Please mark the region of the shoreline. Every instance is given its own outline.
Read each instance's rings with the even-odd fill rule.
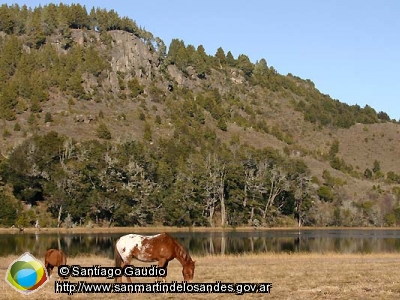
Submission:
[[[300,227],[251,227],[247,226],[239,227],[177,227],[155,226],[150,226],[148,227],[98,227],[88,228],[84,227],[66,228],[25,228],[22,232],[17,228],[0,228],[0,234],[22,234],[26,233],[31,234],[52,234],[56,233],[63,234],[75,234],[80,233],[84,234],[97,233],[101,234],[104,233],[141,233],[146,232],[150,233],[171,232],[248,232],[258,231],[260,232],[277,231],[301,231],[320,230],[324,231],[333,230],[367,230],[372,231],[393,230],[400,230],[400,227]]]

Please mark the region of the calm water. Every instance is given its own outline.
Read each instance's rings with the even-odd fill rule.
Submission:
[[[237,254],[247,252],[259,253],[264,252],[330,252],[353,253],[365,253],[400,252],[400,230],[333,230],[279,230],[243,232],[175,232],[169,233],[176,238],[189,250],[192,255],[219,254]],[[61,248],[71,257],[82,254],[93,254],[113,258],[113,244],[116,239],[126,233],[88,234],[37,234],[17,233],[15,234],[0,234],[0,257],[12,254],[18,255],[29,252],[38,257],[44,256],[45,251],[50,248]]]

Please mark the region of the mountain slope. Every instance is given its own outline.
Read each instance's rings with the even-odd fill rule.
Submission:
[[[16,223],[26,225],[38,218],[50,227],[61,212],[65,225],[93,222],[122,225],[240,225],[244,224],[276,226],[299,224],[314,226],[338,225],[351,226],[392,226],[400,223],[399,200],[400,166],[396,163],[400,155],[399,124],[388,119],[384,112],[377,113],[370,107],[349,106],[320,93],[311,81],[288,75],[280,75],[262,59],[253,65],[244,54],[236,59],[220,48],[214,56],[206,54],[201,46],[185,45],[183,41],[173,40],[167,51],[163,42],[149,33],[138,29],[131,20],[115,18],[115,26],[89,26],[90,22],[98,24],[102,10],[90,11],[80,24],[72,22],[67,29],[56,25],[49,33],[16,32],[16,20],[10,28],[2,28],[0,41],[2,73],[0,91],[1,118],[3,139],[1,139],[3,200],[8,203],[28,204],[23,218],[17,219],[12,212],[0,217],[2,224]],[[9,19],[23,12],[23,8],[2,6],[1,15],[9,14]],[[79,6],[54,6],[59,10],[75,9]],[[50,8],[46,6],[37,12],[46,14]]]

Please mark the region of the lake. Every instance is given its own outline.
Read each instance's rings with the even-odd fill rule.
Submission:
[[[230,231],[220,232],[169,232],[172,236],[176,238],[190,251],[191,255],[198,256],[213,254],[230,254],[270,252],[316,252],[321,253],[326,252],[349,253],[375,253],[400,252],[400,230],[388,229],[371,230],[367,229],[346,229],[342,230],[332,229],[281,230]],[[14,234],[0,234],[0,257],[12,254],[19,255],[28,252],[38,257],[42,257],[47,249],[60,247],[71,257],[83,254],[93,254],[106,257],[113,258],[113,245],[115,240],[126,233],[67,234],[38,233],[40,234],[16,233]],[[142,234],[155,234],[143,232]]]

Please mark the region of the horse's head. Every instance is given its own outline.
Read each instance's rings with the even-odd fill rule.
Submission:
[[[184,280],[185,281],[189,282],[193,280],[195,267],[195,261],[190,261],[190,262],[186,264],[183,268],[182,272]]]

